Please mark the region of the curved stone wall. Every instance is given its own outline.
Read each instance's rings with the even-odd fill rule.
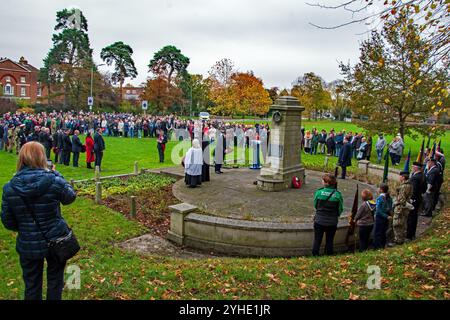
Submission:
[[[172,221],[177,221],[183,225],[174,226],[169,233],[168,238],[173,241],[189,247],[204,251],[210,251],[230,255],[248,256],[283,257],[303,255],[310,255],[314,236],[312,223],[282,223],[250,221],[217,217],[195,213],[195,207],[190,206],[190,212],[184,214],[172,211]],[[335,238],[335,252],[341,252],[346,250],[345,239],[348,227],[347,219],[342,219],[339,223]],[[178,215],[178,219],[174,216]]]

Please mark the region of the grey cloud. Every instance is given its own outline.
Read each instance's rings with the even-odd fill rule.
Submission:
[[[330,82],[340,76],[336,60],[356,60],[358,56],[358,41],[364,38],[355,34],[365,30],[363,25],[354,25],[343,29],[324,31],[311,26],[309,22],[331,25],[338,24],[350,18],[344,12],[318,9],[306,5],[304,0],[227,0],[156,1],[132,0],[127,1],[111,0],[90,1],[86,0],[39,0],[2,0],[2,10],[0,14],[0,30],[8,30],[0,35],[0,56],[7,56],[16,59],[23,55],[36,66],[40,66],[50,46],[56,11],[74,4],[82,9],[89,22],[89,34],[96,61],[101,64],[99,53],[103,47],[115,41],[125,41],[133,47],[135,62],[139,72],[139,77],[131,82],[137,84],[146,80],[149,61],[155,51],[168,44],[174,44],[191,59],[190,72],[206,74],[214,62],[225,57],[231,58],[240,71],[253,70],[258,77],[262,78],[266,86],[288,87],[296,77],[312,70]]]

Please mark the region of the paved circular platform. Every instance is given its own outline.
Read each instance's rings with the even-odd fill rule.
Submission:
[[[323,173],[312,171],[306,171],[306,184],[300,189],[290,189],[280,192],[267,192],[258,190],[253,183],[259,174],[259,170],[241,169],[224,170],[224,174],[219,175],[212,173],[210,182],[203,183],[201,187],[192,189],[186,187],[183,180],[178,181],[174,186],[173,193],[180,201],[192,204],[200,208],[207,214],[226,218],[273,222],[311,222],[314,214],[313,201],[314,192],[321,187],[321,178]],[[352,180],[344,180],[338,179],[338,190],[343,194],[344,202],[344,213],[341,218],[347,217],[351,210],[357,183],[360,189],[367,188],[375,192],[375,187]]]
[[[322,172],[306,171],[306,184],[300,189],[291,189],[279,192],[267,192],[258,190],[253,183],[260,171],[242,168],[225,170],[221,175],[211,174],[211,181],[204,183],[201,187],[192,189],[185,186],[183,178],[173,186],[173,194],[182,202],[171,215],[171,228],[168,239],[188,247],[225,254],[247,256],[293,256],[310,254],[314,236],[313,227],[313,195],[316,189],[321,187]],[[375,187],[352,180],[338,180],[338,189],[343,193],[344,203],[344,211],[339,222],[334,242],[336,252],[347,250],[346,236],[348,228],[347,218],[350,213],[357,184],[361,190],[365,188],[375,191]],[[159,172],[181,178],[184,172],[181,166],[159,170]]]

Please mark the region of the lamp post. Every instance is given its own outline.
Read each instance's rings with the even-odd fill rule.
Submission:
[[[190,83],[190,116],[192,119],[192,105],[193,101],[192,92],[192,83]]]
[[[93,97],[93,78],[94,70],[94,66],[98,66],[96,67],[107,65],[105,64],[101,64],[97,65],[93,64],[93,66],[91,68],[91,73],[90,90],[90,97]],[[92,106],[93,105],[89,106],[91,112],[92,110]]]

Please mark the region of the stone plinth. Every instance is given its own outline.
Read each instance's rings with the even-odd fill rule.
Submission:
[[[293,177],[296,176],[301,180],[303,185],[304,180],[305,170],[301,162],[301,115],[304,108],[300,106],[298,99],[290,96],[284,96],[276,100],[275,104],[271,106],[270,110],[272,114],[271,128],[269,142],[269,148],[266,163],[262,169],[260,175],[257,179],[257,188],[264,191],[279,191],[287,189],[291,187]]]
[[[185,222],[184,222],[186,215],[196,210],[198,207],[185,203],[174,205],[169,207],[171,213],[170,226],[170,230],[168,233],[168,239],[180,245],[184,245],[185,226]]]

